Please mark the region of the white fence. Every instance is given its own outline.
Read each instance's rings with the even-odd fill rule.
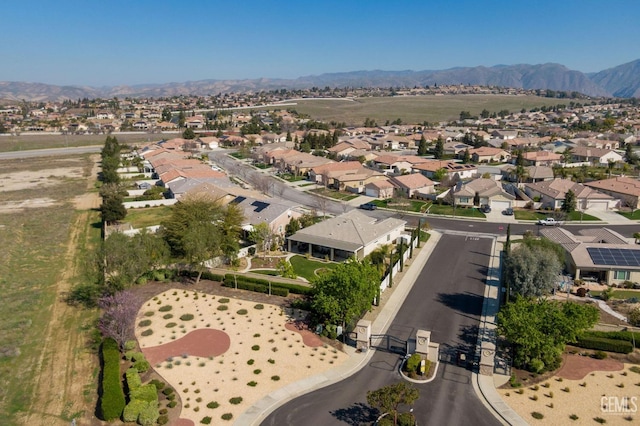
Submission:
[[[169,206],[174,204],[179,201],[176,199],[160,199],[162,200],[157,200],[135,201],[127,202],[123,203],[126,209],[143,208],[148,207],[165,206]]]

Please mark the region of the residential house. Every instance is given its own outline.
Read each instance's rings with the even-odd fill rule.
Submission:
[[[237,204],[242,211],[244,219],[242,227],[246,231],[251,231],[255,225],[265,222],[272,231],[284,237],[286,227],[292,219],[301,217],[303,213],[303,209],[297,205],[281,199],[276,200],[272,199],[260,199],[244,196],[238,196],[230,202]]]
[[[380,199],[386,199],[394,197],[394,191],[395,187],[388,179],[384,179],[371,182],[365,184],[365,195],[368,196]]]
[[[508,152],[500,148],[488,147],[471,148],[469,152],[472,161],[476,163],[487,163],[506,162],[511,159],[511,154]]]
[[[357,150],[365,150],[369,151],[371,148],[371,146],[367,141],[356,138],[351,138],[344,141],[340,142],[334,146],[328,149],[328,152],[334,154],[338,158],[349,157],[351,153]]]
[[[328,180],[333,182],[332,186],[341,191],[345,191],[355,193],[363,193],[365,190],[366,184],[373,182],[387,179],[385,175],[377,171],[370,169],[361,166],[358,170],[338,170],[327,172]]]
[[[621,200],[621,205],[624,206],[629,207],[634,210],[640,208],[640,181],[634,178],[628,177],[616,177],[613,178],[596,181],[585,183],[586,186],[596,189],[613,197]]]
[[[491,132],[491,137],[505,140],[509,140],[517,138],[519,133],[517,130],[510,130],[496,129]]]
[[[606,211],[616,207],[620,201],[609,195],[598,191],[592,188],[567,179],[556,178],[552,180],[533,183],[525,183],[524,190],[527,196],[534,200],[539,199],[542,208],[548,208],[554,210],[559,209],[563,206],[566,195],[569,190],[573,191],[576,197],[577,210],[595,210]]]
[[[557,153],[546,151],[531,151],[525,152],[522,155],[525,165],[542,166],[551,166],[555,164],[560,164],[562,160],[562,155]]]
[[[405,230],[406,221],[394,218],[379,219],[367,215],[359,210],[354,209],[336,217],[328,219],[300,230],[288,238],[288,250],[291,252],[295,250],[309,253],[310,256],[322,258],[327,257],[331,260],[346,260],[354,257],[358,260],[362,259],[380,246],[395,243]]]
[[[623,162],[624,156],[615,151],[608,149],[599,148],[583,146],[577,146],[571,151],[572,161],[575,162],[589,162],[595,165],[606,166],[611,162],[616,163]]]
[[[469,179],[475,177],[478,172],[477,166],[472,164],[465,164],[444,160],[426,160],[428,161],[417,164],[412,167],[412,171],[418,172],[431,179],[435,177],[441,169],[444,171],[446,179]]]
[[[577,146],[611,150],[620,148],[620,142],[616,140],[601,139],[594,137],[587,138],[577,138],[571,139],[569,140]]]
[[[450,196],[453,200],[456,206],[463,206],[467,207],[487,205],[493,209],[499,211],[513,207],[514,203],[515,197],[506,191],[505,191],[500,182],[490,179],[479,178],[470,181],[464,184],[460,184],[453,188]]]
[[[412,173],[410,174],[390,177],[389,181],[395,188],[396,192],[401,193],[404,197],[411,198],[424,198],[429,194],[434,194],[434,182],[420,173]]]
[[[461,142],[455,141],[447,142],[443,144],[444,154],[451,155],[459,157],[463,154],[465,150],[469,150],[473,149],[473,146]]]
[[[372,162],[374,167],[378,170],[386,174],[400,174],[410,172],[415,165],[430,161],[432,161],[426,158],[412,155],[401,155],[386,154],[376,157]]]

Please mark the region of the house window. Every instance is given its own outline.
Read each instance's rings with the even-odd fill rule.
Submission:
[[[467,197],[460,197],[460,201],[459,202],[463,204],[468,204],[470,199]]]
[[[387,235],[387,241],[390,241],[390,235]]]
[[[614,279],[619,280],[629,280],[630,276],[630,271],[625,271],[619,270],[621,271],[614,271]]]

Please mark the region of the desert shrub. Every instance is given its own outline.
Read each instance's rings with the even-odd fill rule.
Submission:
[[[219,305],[217,308],[218,311],[224,311],[228,310],[228,306],[226,305]]]
[[[153,311],[146,311],[144,314],[144,316],[149,317],[154,315],[156,313]]]
[[[261,373],[261,369],[257,369],[253,370],[253,373],[257,375]]]
[[[139,387],[143,384],[142,383],[138,370],[134,368],[129,368],[125,373],[125,377],[128,389],[130,391]]]
[[[125,422],[136,422],[140,414],[144,408],[148,405],[147,401],[133,399],[128,403],[124,409],[122,417]]]
[[[594,358],[599,359],[601,360],[606,358],[607,357],[607,353],[602,351],[596,351],[594,354]]]
[[[253,381],[251,381],[246,384],[251,387],[255,387],[257,384],[257,382]]]
[[[532,412],[531,415],[534,418],[539,420],[544,418],[544,415],[542,413],[536,412]]]
[[[162,393],[167,396],[168,396],[174,393],[174,389],[170,387],[168,387],[164,389],[163,388]]]
[[[640,326],[640,307],[637,307],[633,309],[628,313],[628,320],[631,325],[636,326]]]
[[[151,426],[156,424],[159,417],[158,406],[157,408],[157,403],[148,403],[142,410],[139,415],[138,419],[138,423],[143,426]]]
[[[165,305],[159,308],[160,313],[161,312],[167,312],[173,309],[171,305]]]
[[[248,365],[253,365],[255,361],[253,359],[249,359],[247,362]]]
[[[275,375],[271,377],[271,380],[275,381],[279,381],[280,379],[281,378],[277,375]]]
[[[225,304],[230,302],[230,299],[228,298],[222,298],[218,299],[218,302],[222,304]]]
[[[234,398],[230,398],[229,401],[232,405],[237,405],[241,403],[243,399],[242,397],[232,397]]]
[[[638,366],[633,366],[629,368],[630,371],[636,373],[640,374],[640,367]]]
[[[154,385],[158,391],[160,391],[164,389],[166,385],[165,384],[165,383],[157,379],[153,379],[148,383]],[[159,414],[167,414],[165,413],[159,412],[161,413]]]
[[[167,324],[166,323],[166,328],[172,328],[176,326],[177,324],[175,322],[171,322]]]
[[[241,309],[236,312],[239,315],[247,315],[248,311],[245,309]]]
[[[251,348],[252,350],[257,351],[261,348],[260,347],[259,345],[253,345]]]
[[[598,423],[602,424],[606,423],[606,420],[603,418],[599,417],[595,417],[593,420]]]
[[[570,419],[575,421],[576,420],[580,419],[579,418],[576,414],[571,414],[569,417]]]
[[[179,318],[183,321],[188,321],[193,320],[194,316],[193,314],[184,314]]]
[[[226,420],[227,420],[227,421],[232,419],[233,417],[232,413],[226,413],[221,416],[221,419]]]
[[[256,304],[255,306],[254,304],[254,309],[260,310],[264,309],[264,305],[262,304]]]
[[[219,407],[219,403],[214,401],[207,403],[207,408],[212,409],[218,408]]]
[[[100,401],[100,414],[103,420],[110,421],[118,419],[121,415],[124,409],[126,402],[120,379],[120,354],[117,342],[111,338],[107,338],[102,342],[101,352],[103,363],[103,370],[101,386],[102,390],[102,395]]]
[[[141,320],[138,324],[139,327],[147,327],[152,324],[151,320],[147,319],[143,319],[145,320]]]
[[[168,423],[169,421],[169,417],[166,415],[161,414],[158,418],[157,423],[159,425],[164,425]]]
[[[200,421],[201,424],[207,424],[207,425],[211,423],[212,419],[210,416],[205,416],[207,417],[203,417]]]
[[[163,319],[167,320],[173,318],[173,314],[169,313],[168,313],[164,315],[163,314]]]
[[[153,334],[153,330],[151,329],[146,329],[141,332],[141,336],[149,336]]]
[[[275,360],[271,359],[268,359],[268,363],[273,364],[275,364]]]
[[[168,409],[169,408],[173,408],[177,405],[177,401],[173,400],[171,401],[167,404]]]

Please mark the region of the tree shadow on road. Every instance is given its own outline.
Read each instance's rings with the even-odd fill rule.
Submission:
[[[343,408],[330,412],[338,421],[354,426],[359,426],[363,424],[370,424],[376,420],[379,414],[378,410],[360,402],[358,402],[347,408]]]
[[[477,318],[481,315],[482,311],[483,296],[467,292],[463,293],[438,293],[437,298],[438,301],[448,307],[461,313]]]

